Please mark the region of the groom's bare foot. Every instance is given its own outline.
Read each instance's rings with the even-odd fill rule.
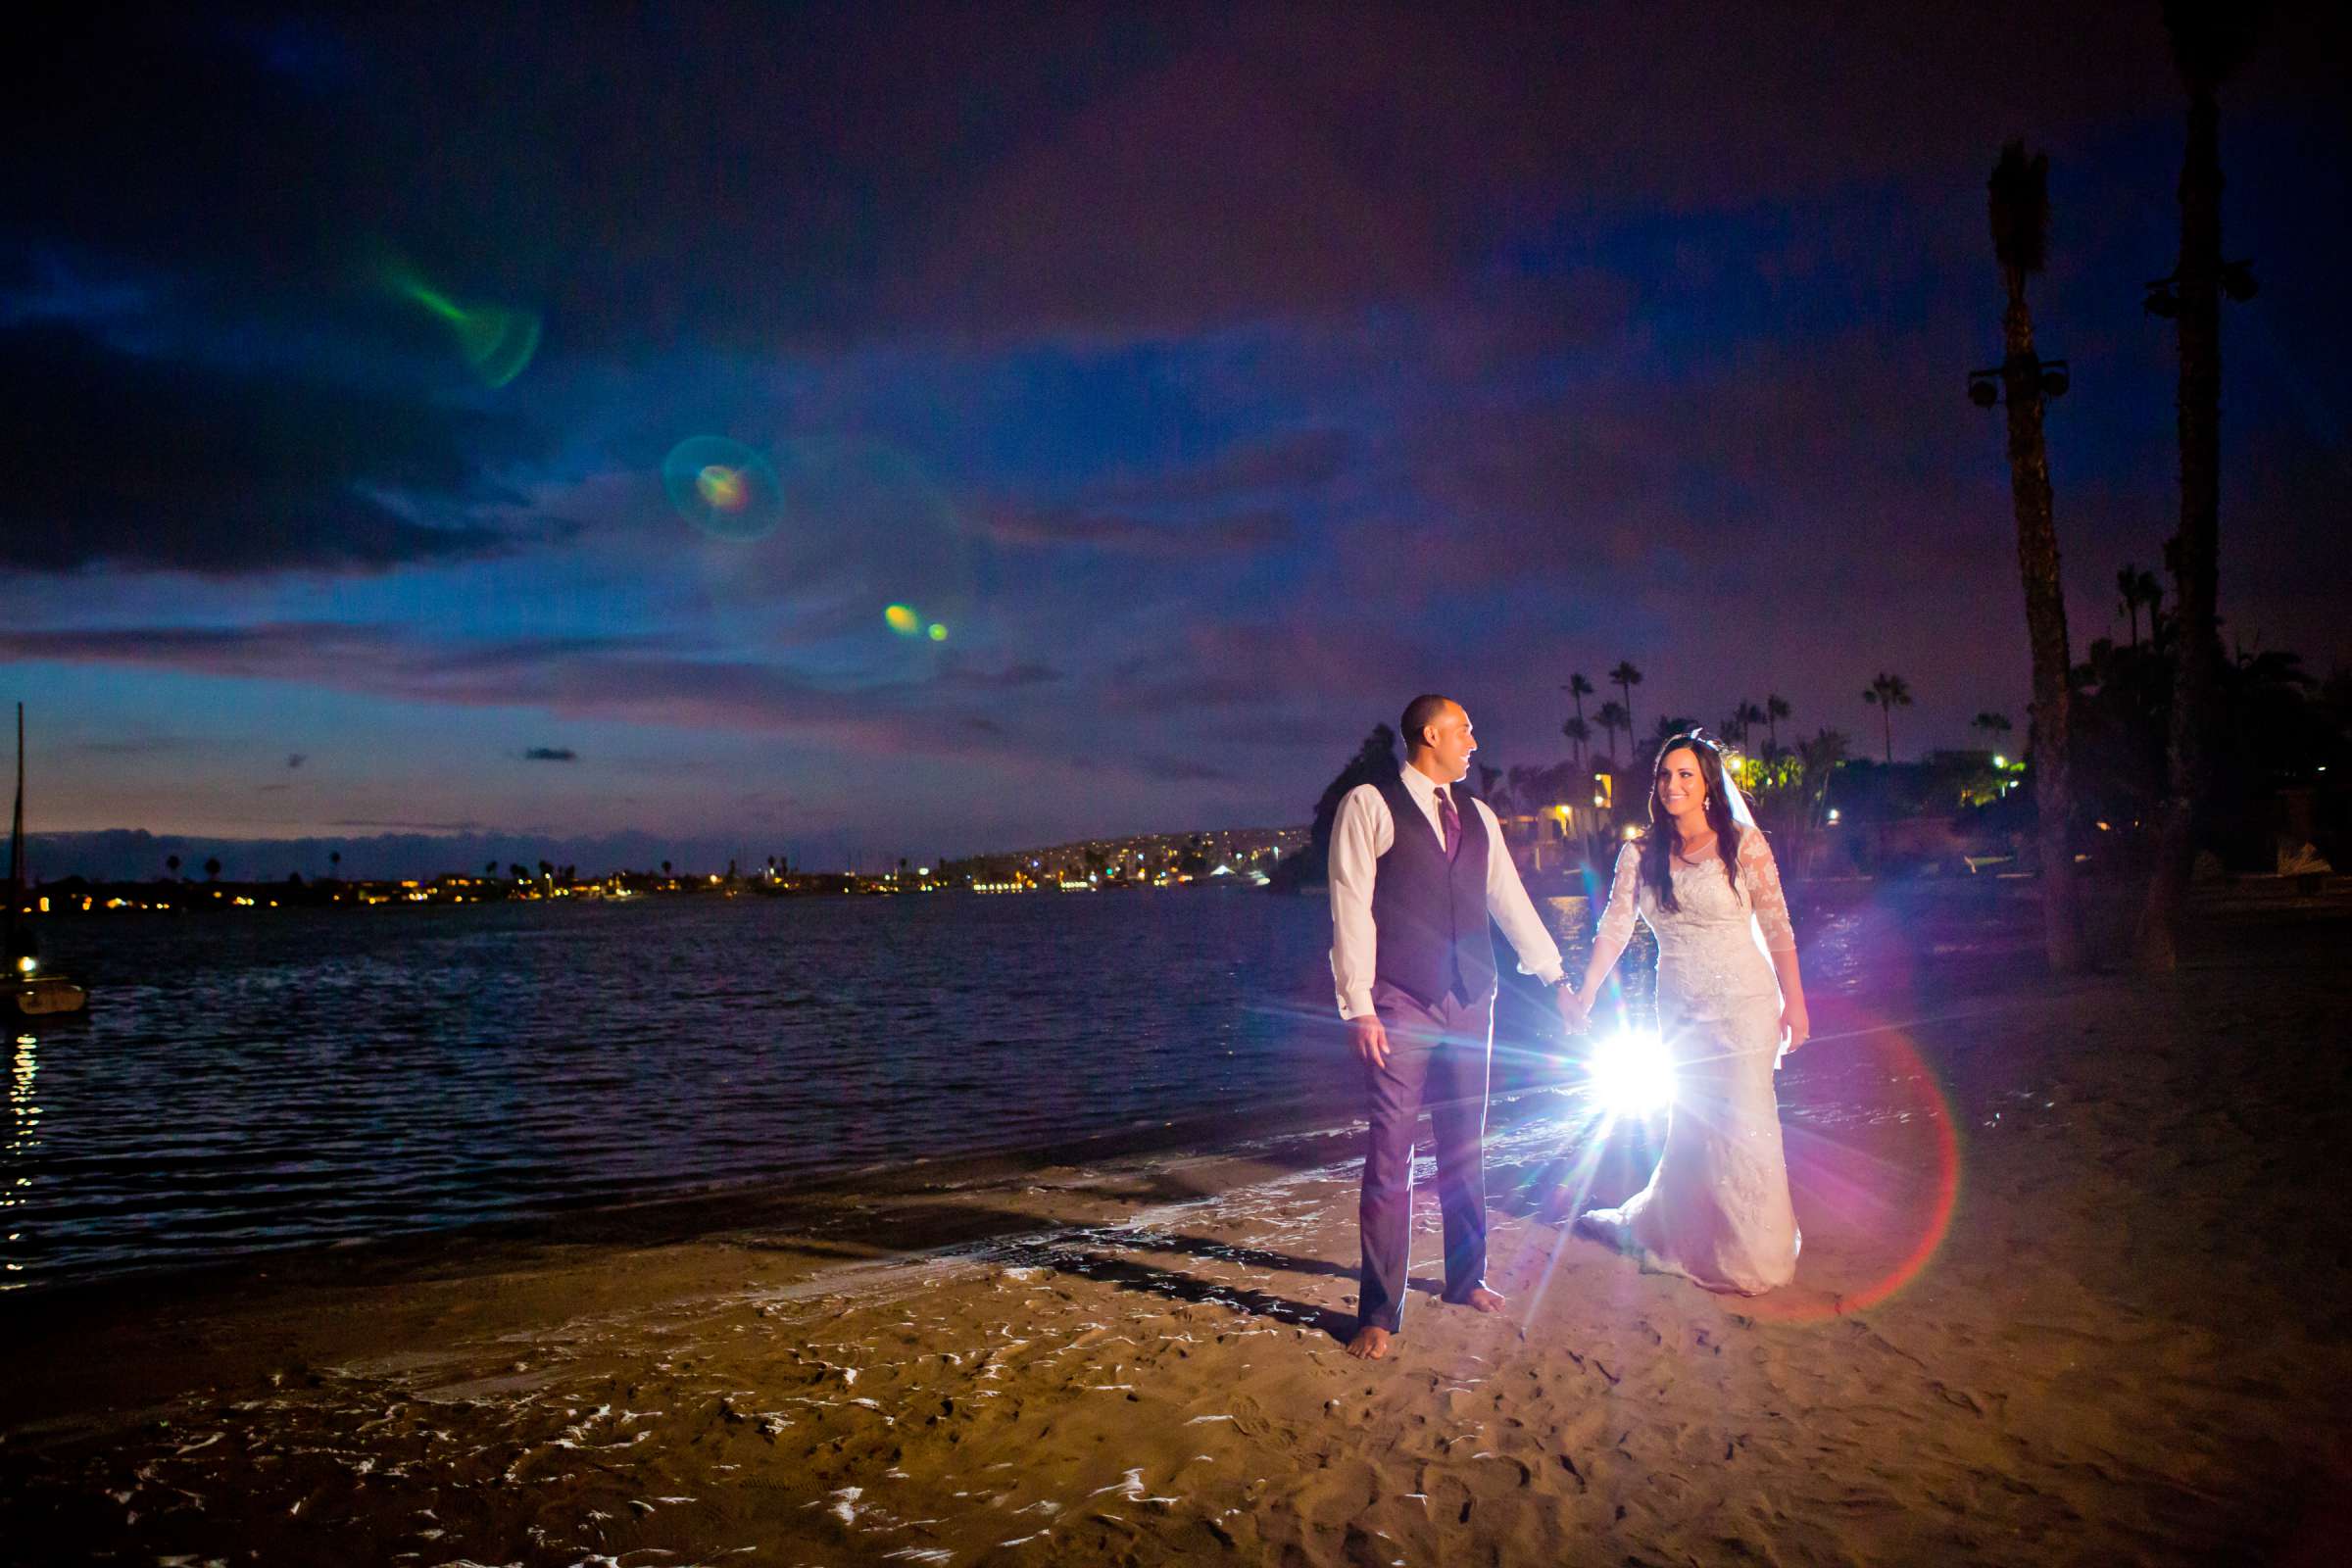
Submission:
[[[1375,1326],[1366,1325],[1360,1328],[1346,1348],[1348,1354],[1358,1359],[1377,1360],[1384,1358],[1390,1348],[1393,1337],[1389,1331]]]
[[[1481,1313],[1492,1314],[1500,1313],[1504,1308],[1506,1299],[1501,1294],[1482,1286],[1473,1290],[1464,1300],[1464,1304]]]

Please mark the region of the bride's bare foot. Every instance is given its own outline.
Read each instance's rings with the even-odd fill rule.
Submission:
[[[1375,1326],[1366,1325],[1360,1328],[1346,1348],[1348,1354],[1358,1359],[1377,1360],[1384,1358],[1390,1348],[1393,1337],[1389,1331]]]
[[[1463,1302],[1480,1313],[1494,1314],[1500,1313],[1504,1308],[1506,1299],[1501,1294],[1482,1286],[1473,1290]]]

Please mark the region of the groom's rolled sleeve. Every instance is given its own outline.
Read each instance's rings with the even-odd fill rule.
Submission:
[[[1346,1019],[1372,1014],[1377,937],[1372,912],[1372,894],[1379,857],[1388,847],[1380,843],[1382,829],[1389,826],[1387,805],[1373,786],[1359,785],[1345,798],[1334,824],[1330,847],[1328,876],[1334,934],[1331,961],[1341,1016]]]
[[[1489,836],[1487,896],[1490,912],[1518,956],[1520,969],[1550,984],[1561,980],[1565,968],[1555,942],[1544,925],[1522,884],[1494,810],[1482,801],[1474,803],[1483,817]]]

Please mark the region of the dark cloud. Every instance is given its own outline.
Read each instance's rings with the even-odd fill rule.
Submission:
[[[984,691],[1006,691],[1054,683],[1067,679],[1064,671],[1052,665],[1031,662],[1019,662],[993,668],[980,667],[959,660],[951,662],[943,668],[940,678],[942,684],[954,688]]]
[[[934,327],[1000,337],[1067,331],[1157,335],[1200,325],[1392,303],[1441,290],[1522,219],[1571,205],[1686,212],[1970,170],[2001,136],[2030,125],[2045,136],[2178,110],[2159,16],[2142,2],[1878,8],[1864,26],[1840,6],[1746,7],[1690,1],[1552,8],[1323,10],[1236,4],[1077,13],[1064,6],[698,7],[595,16],[592,24],[552,28],[536,7],[471,8],[463,48],[418,36],[405,19],[354,10],[332,23],[224,28],[180,9],[51,19],[41,47],[24,52],[8,175],[26,225],[202,277],[200,295],[267,311],[297,295],[333,295],[350,312],[369,254],[389,243],[416,255],[449,291],[543,308],[575,346],[662,345],[690,332],[746,344],[840,340]],[[2341,34],[2324,7],[2282,5],[2259,71],[2306,92],[2341,89],[2325,65]],[[1935,74],[1936,111],[1920,111],[1922,73]]]
[[[172,736],[156,736],[132,739],[87,740],[72,743],[70,750],[77,754],[96,757],[134,757],[166,755],[210,749],[220,743],[191,737]]]
[[[570,762],[577,760],[577,753],[570,748],[531,747],[522,754],[525,760]]]
[[[1349,433],[1336,429],[1315,429],[1287,434],[1262,441],[1239,443],[1208,462],[1139,476],[1120,476],[1094,487],[1089,499],[1111,506],[1158,506],[1228,499],[1234,496],[1273,491],[1316,490],[1339,474],[1354,443]]]
[[[892,685],[834,686],[798,670],[767,663],[656,652],[647,639],[515,639],[453,645],[402,628],[316,622],[283,622],[236,628],[159,626],[0,632],[0,658],[163,669],[237,678],[298,682],[393,700],[469,707],[532,707],[564,719],[608,720],[742,733],[820,737],[830,745],[870,754],[958,756],[972,751],[958,736],[1007,734],[1010,727],[953,706],[958,683],[913,677]],[[1010,684],[1035,685],[1036,665]]]
[[[1067,546],[1139,555],[1171,557],[1252,554],[1286,544],[1294,535],[1294,525],[1287,514],[1272,510],[1256,510],[1199,520],[1159,521],[1115,514],[1003,510],[990,515],[987,524],[992,541],[1006,546]]]
[[[479,508],[514,499],[486,481],[482,465],[525,444],[514,421],[318,382],[137,358],[70,329],[44,326],[0,332],[0,383],[23,391],[0,455],[0,569],[65,571],[101,565],[224,575],[283,570],[368,571],[420,563],[452,563],[511,551],[530,536],[479,520]]]

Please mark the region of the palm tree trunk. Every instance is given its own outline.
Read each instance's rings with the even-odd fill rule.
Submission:
[[[2004,377],[2013,502],[2018,531],[2018,555],[2031,648],[2033,696],[2029,739],[2034,782],[2046,962],[2052,973],[2070,973],[2082,967],[2084,958],[2069,826],[2072,812],[2070,752],[2071,706],[2070,656],[2043,421],[2043,398],[2030,314],[2020,277],[2015,276],[2004,319]]]
[[[2179,926],[2192,868],[2195,819],[2206,782],[2205,733],[2209,727],[2217,681],[2221,216],[2222,175],[2218,148],[2218,100],[2210,83],[2192,86],[2187,121],[2187,150],[2180,187],[2182,244],[2178,271],[2180,372],[2177,410],[2182,497],[2176,574],[2175,684],[2169,730],[2169,787],[2159,810],[2155,864],[2138,933],[2140,961],[2150,970],[2169,971],[2177,966]]]

